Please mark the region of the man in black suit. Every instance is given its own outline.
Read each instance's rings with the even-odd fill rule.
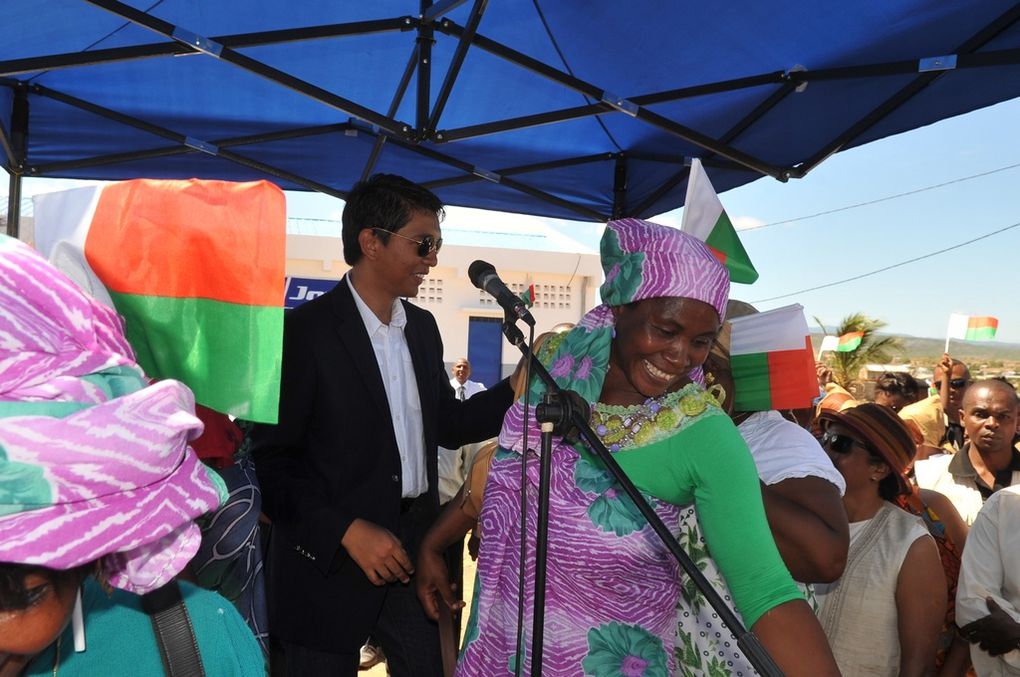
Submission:
[[[457,401],[444,369],[442,341],[433,315],[401,299],[414,296],[438,257],[442,204],[431,192],[395,175],[376,175],[352,189],[343,213],[344,258],[353,268],[332,291],[290,312],[286,316],[279,423],[275,426],[261,426],[255,431],[253,451],[266,515],[274,522],[267,566],[271,633],[284,644],[288,677],[356,674],[360,648],[370,634],[383,646],[393,676],[442,674],[437,628],[425,615],[410,583],[419,542],[438,512],[437,446],[455,447],[496,435],[513,396],[507,380],[466,402]]]

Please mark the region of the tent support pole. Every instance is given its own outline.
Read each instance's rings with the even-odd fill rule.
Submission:
[[[720,143],[714,139],[641,106],[637,106],[635,111],[630,114],[648,124],[658,128],[683,140],[706,149],[762,174],[772,176],[780,180],[786,180],[786,169],[773,166],[746,153]],[[598,101],[603,99],[607,92],[595,85],[553,67],[496,41],[476,33],[472,40],[475,46],[503,59]],[[438,25],[445,33],[460,36],[465,29],[444,18]]]
[[[409,126],[292,75],[256,60],[229,47],[195,34],[117,0],[83,0],[113,14],[172,40],[190,45],[215,58],[303,95],[330,107],[384,129],[393,134],[406,135],[411,133]]]
[[[798,84],[789,80],[771,94],[720,137],[721,143],[730,144],[741,134],[755,122],[761,118],[797,89]],[[668,179],[634,209],[634,215],[643,214],[668,192],[677,186],[689,177],[689,167],[685,166]],[[715,154],[710,153],[700,158],[704,160],[712,158]]]
[[[27,157],[29,109],[27,88],[22,84],[15,89],[12,106],[10,143],[4,142],[5,150],[9,151],[10,165],[8,170],[10,174],[7,216],[7,235],[18,239],[20,231],[20,209],[22,190],[22,178]]]
[[[16,239],[19,237],[20,225],[20,206],[22,187],[22,175],[14,171],[9,171],[9,188],[6,231],[7,235]]]
[[[823,161],[866,132],[933,82],[944,75],[946,71],[923,72],[911,82],[883,102],[837,137],[833,142],[805,161],[797,168],[796,177],[801,178]],[[955,54],[962,56],[972,54],[1020,20],[1020,3],[1019,2],[972,36],[955,50]]]
[[[142,157],[165,156],[198,151],[242,165],[268,175],[286,180],[314,191],[320,192],[343,199],[347,196],[344,192],[293,173],[219,147],[214,143],[195,140],[173,131],[51,89],[33,85],[32,91],[111,120],[148,132],[176,143],[177,147],[109,155],[38,166],[31,169],[33,174],[44,175],[48,172],[129,161]],[[25,113],[27,123],[27,97]]]
[[[387,113],[389,117],[393,118],[398,110],[409,85],[411,78],[415,71],[418,61],[418,45],[414,46],[397,88],[392,99]],[[385,143],[386,136],[378,133],[371,152],[362,173],[361,180],[365,181],[371,176]]]
[[[418,24],[417,33],[418,56],[415,122],[415,139],[420,140],[425,132],[428,121],[429,107],[431,95],[431,53],[434,42],[434,31],[432,22],[422,21]],[[420,16],[426,16],[432,4],[431,0],[420,0]]]
[[[514,175],[580,165],[596,162],[605,162],[614,159],[615,155],[611,153],[599,153],[589,155],[505,168],[495,169],[495,173],[501,176],[510,176]],[[475,182],[483,179],[479,176],[472,174],[423,182],[422,186],[431,190],[451,186]]]
[[[621,152],[616,155],[614,173],[613,203],[612,216],[613,220],[623,218],[626,214],[627,168],[627,158],[625,153]]]
[[[468,51],[471,45],[472,39],[476,32],[482,16],[487,6],[488,0],[475,0],[464,31],[460,37],[455,51],[434,105],[424,133],[425,138],[431,137],[434,133]]]
[[[0,61],[0,75],[13,75],[108,63],[198,53],[195,48],[180,42],[160,42],[123,47],[74,52]],[[409,16],[393,18],[239,34],[211,37],[212,41],[234,49],[312,40],[412,30],[417,20]]]

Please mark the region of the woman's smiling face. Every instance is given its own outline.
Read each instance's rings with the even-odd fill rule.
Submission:
[[[688,373],[705,362],[720,327],[720,317],[713,306],[696,299],[669,297],[651,299],[613,308],[616,325],[616,337],[613,342],[610,360],[611,369],[607,375],[607,386],[618,391],[632,390],[643,399],[674,391],[689,382]]]

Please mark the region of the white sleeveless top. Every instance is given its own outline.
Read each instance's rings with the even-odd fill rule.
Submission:
[[[908,550],[918,538],[931,538],[921,519],[904,511],[889,502],[885,502],[873,519],[850,524],[850,544],[846,568],[840,580],[828,585],[815,584],[815,594],[820,607],[819,618],[841,672],[846,675],[879,675],[893,677],[899,674],[900,652],[895,595],[898,576]]]

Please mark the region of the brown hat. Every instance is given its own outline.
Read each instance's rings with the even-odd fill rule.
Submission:
[[[861,437],[871,449],[887,463],[896,477],[901,494],[909,494],[912,490],[904,472],[914,458],[916,448],[909,430],[904,423],[891,408],[871,403],[866,403],[840,412],[828,410],[822,411],[820,417],[822,421],[839,423]]]

